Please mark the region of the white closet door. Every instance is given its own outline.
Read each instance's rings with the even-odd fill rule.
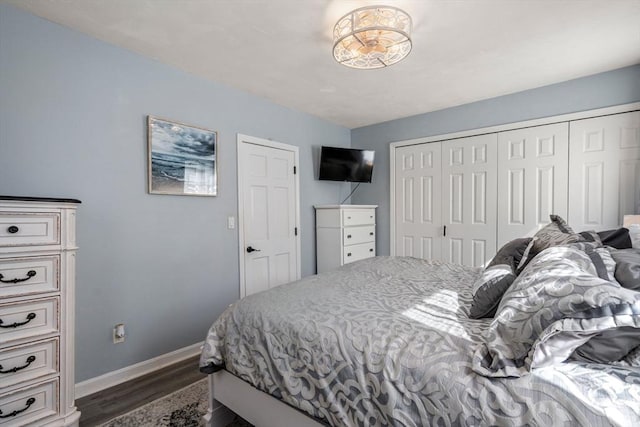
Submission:
[[[541,225],[549,223],[549,214],[556,214],[567,219],[568,181],[568,146],[569,124],[561,123],[520,129],[498,133],[498,248],[513,239],[534,234]]]
[[[442,143],[443,209],[443,222],[446,227],[446,234],[443,240],[443,259],[448,262],[472,266],[482,266],[496,254],[497,190],[497,133],[445,141]]]
[[[412,256],[425,259],[441,259],[442,232],[441,211],[441,142],[400,147],[395,150],[395,254],[399,256]]]
[[[569,223],[574,229],[581,230],[591,229],[600,230],[615,228],[621,225],[624,214],[640,213],[640,111],[574,121],[570,122],[570,163],[569,194]]]

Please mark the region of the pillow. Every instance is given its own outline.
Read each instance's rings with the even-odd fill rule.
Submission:
[[[640,291],[640,249],[632,249],[616,250],[611,250],[611,256],[616,263],[615,270],[615,279],[624,287],[638,291]]]
[[[516,277],[515,270],[532,238],[519,238],[506,243],[496,254],[482,274],[476,281],[473,286],[473,299],[470,311],[470,317],[474,319],[489,317],[493,317],[503,294],[511,284]]]
[[[504,293],[516,278],[515,271],[515,263],[513,257],[509,257],[504,263],[488,266],[476,281],[473,286],[473,300],[471,305],[469,317],[475,319],[489,317],[493,317]]]
[[[511,258],[515,262],[516,266],[519,264],[529,244],[533,239],[530,237],[525,238],[518,238],[506,243],[505,245],[501,247],[492,260],[487,266],[491,266],[501,264],[508,264],[507,261]]]
[[[558,215],[552,214],[550,214],[550,219],[552,223],[556,225],[557,228],[563,233],[570,234],[574,234],[573,230],[563,218]]]
[[[528,256],[523,257],[517,268],[518,275],[534,257],[545,249],[550,247],[583,241],[587,241],[584,237],[578,234],[574,233],[570,226],[559,216],[551,214],[550,217],[551,222],[537,232],[534,236],[534,241],[531,242],[531,247],[526,252]]]
[[[603,245],[612,247],[618,249],[625,249],[632,248],[632,243],[630,238],[629,229],[623,227],[615,230],[609,230],[596,233],[601,239]]]
[[[640,248],[640,224],[631,224],[629,227],[629,231],[631,243],[633,248]]]
[[[548,366],[567,360],[578,348],[595,338],[593,349],[582,347],[582,354],[604,360],[623,358],[631,349],[640,344],[640,293],[622,287],[617,284],[598,277],[597,268],[588,254],[576,248],[565,246],[548,248],[540,253],[506,291],[498,308],[496,316],[485,333],[485,341],[475,351],[471,368],[479,374],[490,377],[520,377],[527,374],[532,369]],[[607,259],[608,251],[598,251],[599,256]],[[602,354],[592,354],[603,348],[607,348],[607,352]]]

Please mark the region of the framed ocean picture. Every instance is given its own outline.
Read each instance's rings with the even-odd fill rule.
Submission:
[[[148,192],[154,194],[216,196],[217,192],[217,132],[189,125],[152,116],[148,116]]]

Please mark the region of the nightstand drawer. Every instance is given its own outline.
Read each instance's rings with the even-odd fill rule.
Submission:
[[[369,226],[353,227],[343,228],[343,245],[350,245],[376,241],[375,240],[375,225]]]
[[[343,218],[343,224],[346,228],[348,226],[361,225],[370,225],[375,224],[375,209],[346,209],[342,212]]]
[[[10,415],[10,416],[1,420],[3,427],[11,427],[24,426],[44,418],[58,414],[59,406],[58,393],[59,385],[57,377],[55,380],[39,384],[0,396],[0,406],[3,416]]]
[[[57,291],[59,288],[59,256],[49,256],[45,257],[11,258],[0,259],[0,298],[22,295]]]
[[[0,212],[0,246],[6,247],[11,246],[51,245],[60,244],[60,214],[55,212],[47,213],[22,213]]]
[[[59,302],[57,298],[44,299],[8,304],[0,305],[0,318],[1,322],[0,335],[0,343],[7,344],[16,341],[58,332],[58,318]]]
[[[375,243],[373,242],[349,246],[344,248],[343,260],[343,264],[345,264],[363,259],[368,258],[375,256]]]
[[[54,339],[25,345],[9,348],[0,353],[0,382],[4,388],[22,382],[39,378],[51,374],[56,374],[58,371],[58,363],[57,359],[58,351],[58,339]]]

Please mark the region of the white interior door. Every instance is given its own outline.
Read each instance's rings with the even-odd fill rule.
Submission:
[[[640,111],[631,112],[574,121],[570,122],[570,139],[569,224],[578,231],[589,229],[601,230],[615,228],[622,224],[623,215],[640,213]]]
[[[441,260],[442,231],[441,208],[441,142],[430,143],[399,147],[395,151],[395,243],[395,255],[402,256],[412,256],[425,259]]]
[[[299,209],[298,176],[295,169],[297,164],[298,151],[296,147],[261,139],[238,135],[238,162],[240,255],[241,279],[241,297],[265,290],[300,278],[300,251],[298,227],[299,221]]]
[[[541,225],[549,223],[549,214],[556,214],[567,219],[568,181],[568,148],[569,126],[567,122],[526,128],[498,133],[498,237],[497,246],[500,247],[511,240],[535,233]]]
[[[478,267],[483,265],[496,254],[497,191],[497,133],[455,139],[442,142],[443,223],[446,228],[443,240],[443,261]]]

